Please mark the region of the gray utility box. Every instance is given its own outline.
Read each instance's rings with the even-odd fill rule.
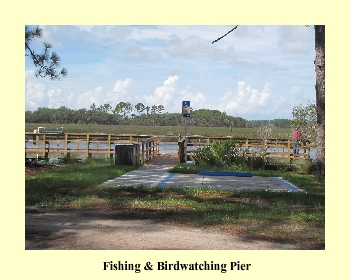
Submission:
[[[138,144],[117,144],[115,147],[115,164],[118,165],[125,165],[132,166],[136,165],[140,163],[140,145]]]

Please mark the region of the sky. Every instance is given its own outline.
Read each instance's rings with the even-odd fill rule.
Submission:
[[[58,81],[52,81],[48,78],[35,78],[35,67],[28,57],[25,58],[25,110],[35,111],[38,107],[57,108],[63,106],[73,109],[89,108],[94,102],[97,107],[107,103],[114,108],[119,102],[142,103],[147,106],[163,105],[167,113],[181,113],[182,101],[190,101],[193,110],[204,109],[220,110],[230,116],[241,117],[248,120],[292,119],[292,108],[301,104],[305,105],[315,101],[314,38],[314,27],[284,25],[258,26],[240,26],[215,44],[211,43],[232,29],[236,25],[118,25],[112,26],[98,25],[94,26],[44,25],[42,38],[35,40],[30,46],[39,53],[43,48],[43,42],[51,43],[55,52],[61,57],[61,67],[67,68],[68,75]]]

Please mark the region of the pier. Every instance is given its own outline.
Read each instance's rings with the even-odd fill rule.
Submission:
[[[25,159],[51,159],[74,158],[80,159],[91,158],[100,158],[115,159],[116,155],[115,153],[117,145],[135,145],[139,154],[138,160],[141,165],[150,162],[163,159],[164,163],[168,156],[174,163],[174,158],[177,158],[177,163],[185,163],[185,138],[180,136],[170,135],[156,135],[120,134],[82,133],[43,133],[25,132]],[[194,154],[193,151],[207,145],[211,145],[215,142],[221,144],[227,140],[234,140],[236,144],[242,151],[245,150],[245,156],[250,156],[259,153],[265,159],[272,158],[285,160],[290,163],[292,159],[310,159],[310,145],[299,146],[299,154],[293,154],[293,148],[291,139],[236,139],[231,136],[210,136],[192,135],[187,137],[187,156],[190,161]]]

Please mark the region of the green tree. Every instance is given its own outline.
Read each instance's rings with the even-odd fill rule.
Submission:
[[[163,105],[158,105],[156,111],[157,109],[157,111],[159,114],[163,113],[161,112],[165,110],[165,109]]]
[[[38,26],[31,28],[25,25],[25,56],[30,57],[34,64],[36,68],[36,77],[44,77],[48,76],[52,80],[58,80],[67,75],[68,73],[66,68],[62,68],[61,70],[56,71],[60,66],[60,58],[55,52],[51,52],[52,44],[45,42],[43,43],[44,47],[43,51],[39,55],[31,48],[30,43],[34,40],[38,38],[42,37],[42,29]]]
[[[145,110],[145,105],[142,103],[137,103],[135,106],[136,111],[140,114]]]
[[[90,110],[94,111],[97,110],[96,104],[94,103],[90,106]]]
[[[99,105],[101,106],[97,109],[102,112],[109,113],[107,112],[113,108],[108,104],[105,104],[103,105]]]
[[[117,114],[119,114],[123,115],[124,118],[126,118],[126,114],[131,112],[132,110],[132,106],[130,102],[119,102],[116,106],[114,110]]]
[[[130,102],[126,102],[126,107],[125,111],[126,109],[126,113],[130,114],[133,110],[133,106]]]
[[[157,109],[156,105],[152,105],[151,110],[151,114],[153,114],[151,115],[156,114],[156,107]]]
[[[294,106],[292,111],[293,119],[291,122],[291,127],[294,128],[299,128],[299,129],[302,133],[302,140],[311,142],[316,140],[316,127],[317,119],[316,108],[317,108],[315,103],[311,103],[305,106],[302,103],[298,106]]]

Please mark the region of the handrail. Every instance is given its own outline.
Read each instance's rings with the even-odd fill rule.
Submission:
[[[291,140],[286,138],[280,139],[275,138],[262,140],[264,139],[250,138],[252,139],[245,139],[237,140],[235,146],[245,151],[245,155],[249,157],[254,154],[259,154],[263,156],[265,160],[274,158],[277,159],[286,159],[289,163],[293,159],[310,159],[310,143],[297,147],[293,147]],[[178,141],[178,148],[179,146],[178,154],[179,162],[184,164],[186,155],[185,154],[185,136],[182,139]],[[207,139],[206,143],[200,143],[202,142],[194,143],[187,143],[187,146],[209,146],[214,144]],[[223,144],[222,140],[235,139],[231,137],[213,137],[209,138],[219,140],[219,144]],[[186,137],[189,139],[202,139],[197,136],[193,137]],[[293,152],[294,148],[298,149],[299,153],[295,154]],[[191,156],[191,151],[187,151],[187,156]],[[275,151],[275,149],[279,149],[281,151]]]
[[[134,143],[140,145],[140,160],[142,164],[151,159],[159,153],[159,136],[149,135],[127,134],[82,133],[41,133],[25,132],[25,154],[26,158],[52,158],[75,157],[79,158],[94,157],[105,157],[113,159],[115,152],[115,144]],[[293,159],[310,159],[310,145],[306,144],[299,147],[300,154],[293,154],[292,140],[286,138],[280,139],[275,138],[264,141],[260,139],[240,139],[230,136],[208,136],[192,135],[187,137],[188,140],[187,147],[211,145],[215,142],[222,143],[226,140],[237,140],[237,145],[248,150],[257,149],[265,151],[264,156],[267,158],[286,158],[289,162]],[[185,137],[178,136],[178,155],[180,164],[185,162],[184,147]],[[163,135],[162,140],[166,137],[173,138],[177,138],[176,134],[167,136]],[[282,149],[275,153],[274,149]]]
[[[115,145],[120,144],[133,144],[146,145],[148,142],[146,150],[144,147],[146,157],[141,155],[142,163],[143,163],[154,157],[159,151],[159,141],[157,136],[149,135],[125,134],[84,133],[41,133],[25,132],[25,158],[56,158],[73,157],[77,158],[98,157],[106,157],[112,159],[115,153]]]
[[[159,154],[159,142],[158,137],[154,136],[147,139],[142,140],[141,143],[141,163],[143,164],[151,159],[156,155]]]

